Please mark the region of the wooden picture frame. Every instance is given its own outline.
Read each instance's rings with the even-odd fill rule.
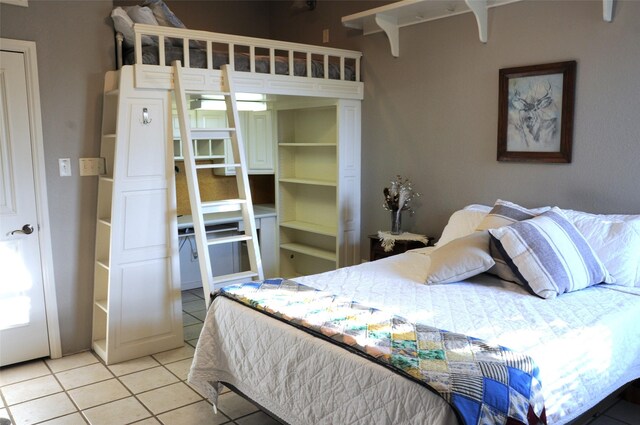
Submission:
[[[527,162],[571,163],[576,61],[562,62],[503,69],[499,69],[499,103],[497,161]]]

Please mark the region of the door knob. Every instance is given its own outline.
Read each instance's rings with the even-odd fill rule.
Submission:
[[[15,230],[9,233],[12,235],[16,233],[23,233],[27,235],[33,233],[34,229],[30,224],[25,224],[21,229]]]

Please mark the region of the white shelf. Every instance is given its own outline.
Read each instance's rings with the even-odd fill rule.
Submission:
[[[107,354],[106,345],[106,339],[102,339],[98,340],[93,341],[93,349],[102,359],[106,358],[106,352]]]
[[[337,187],[337,182],[333,181],[314,179],[289,178],[281,178],[279,181],[283,183],[287,183],[304,184],[313,185],[324,186]]]
[[[98,300],[95,302],[97,307],[98,307],[106,313],[108,313],[108,303],[106,299],[104,300]]]
[[[279,146],[284,147],[337,147],[337,143],[279,143]]]
[[[436,0],[403,0],[383,6],[343,17],[342,22],[344,26],[363,30],[364,36],[382,31],[386,33],[389,40],[392,56],[399,57],[399,28],[465,13],[473,12],[477,23],[480,42],[487,43],[488,9],[495,7],[517,2],[523,0],[452,0],[448,1]],[[603,0],[603,19],[607,22],[611,22],[613,18],[613,6],[614,0]]]
[[[326,226],[313,223],[304,222],[302,221],[293,220],[280,223],[280,226],[292,229],[299,230],[322,235],[330,236],[334,237],[337,236],[337,229],[334,227]]]
[[[109,270],[109,266],[107,265],[103,262],[99,260],[96,261],[97,265],[108,271]]]
[[[290,251],[295,252],[330,261],[336,262],[336,256],[335,252],[328,251],[305,245],[296,243],[286,243],[280,245],[280,248]]]

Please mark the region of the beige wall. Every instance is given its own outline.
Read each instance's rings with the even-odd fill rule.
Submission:
[[[640,213],[640,123],[639,118],[640,104],[640,1],[616,1],[614,23],[602,21],[602,1],[526,1],[492,9],[489,13],[489,42],[479,43],[473,14],[466,14],[400,29],[400,58],[392,58],[385,34],[363,36],[344,30],[338,35],[344,38],[342,46],[362,50],[364,85],[362,155],[362,236],[389,226],[388,213],[381,208],[382,190],[390,178],[399,173],[409,176],[422,193],[413,218],[404,220],[410,229],[438,236],[452,211],[470,203],[492,204],[498,197],[531,206],[551,205],[597,212]],[[498,94],[498,72],[500,68],[553,62],[577,60],[577,75],[573,151],[573,162],[569,164],[544,164],[502,163],[496,161]],[[352,4],[321,0],[313,25],[316,29],[335,21],[335,17],[355,12]],[[272,29],[280,28],[278,38],[296,40],[301,18],[293,17],[291,38],[272,20]]]
[[[29,0],[29,8],[0,4],[0,37],[36,41],[44,139],[45,161],[51,225],[56,286],[63,354],[69,354],[90,348],[97,181],[96,177],[78,177],[78,158],[99,156],[103,80],[105,72],[115,67],[113,28],[109,15],[113,6],[112,0],[68,1],[44,0]],[[263,2],[242,2],[234,7],[231,2],[192,2],[168,1],[169,6],[180,16],[195,3],[206,9],[182,19],[190,27],[264,37],[268,36],[267,8]],[[71,158],[73,177],[58,177],[58,158]],[[209,15],[212,27],[199,27],[209,22]]]
[[[516,3],[490,10],[489,43],[479,43],[473,16],[469,14],[401,29],[401,58],[391,58],[383,35],[367,36],[362,47],[365,55],[365,101],[363,106],[363,177],[364,211],[375,211],[373,215],[363,217],[364,233],[386,225],[386,213],[378,208],[381,190],[389,176],[399,172],[409,175],[424,194],[414,220],[416,230],[438,236],[452,211],[469,203],[492,203],[499,197],[529,206],[552,205],[595,212],[640,213],[640,166],[640,123],[637,119],[640,108],[640,1],[618,1],[614,23],[602,21],[602,3],[597,1],[575,2],[544,1]],[[576,59],[577,69],[573,143],[573,160],[571,164],[542,164],[504,163],[496,161],[498,94],[498,72],[500,68],[554,62]]]
[[[637,117],[640,110],[640,2],[619,0],[616,4],[614,23],[602,22],[600,1],[522,2],[490,10],[489,43],[479,44],[473,16],[468,14],[400,29],[401,58],[392,58],[384,34],[365,36],[340,26],[339,17],[384,3],[321,0],[314,12],[291,12],[289,1],[271,2],[265,12],[265,2],[167,2],[188,26],[210,30],[320,44],[322,28],[330,28],[332,46],[363,50],[363,75],[365,82],[362,153],[363,236],[389,225],[387,213],[381,208],[381,190],[393,175],[401,173],[411,177],[422,194],[415,217],[403,221],[414,230],[438,236],[452,211],[470,202],[492,203],[498,196],[528,205],[554,204],[596,212],[640,213],[640,124]],[[114,66],[112,29],[109,17],[112,1],[77,1],[29,0],[29,9],[0,4],[0,37],[37,41],[44,136],[57,291],[64,354],[88,348],[90,344],[96,188],[95,177],[78,178],[77,158],[98,155],[103,73]],[[574,59],[578,61],[573,164],[512,164],[496,162],[498,72],[500,68]],[[71,157],[75,176],[63,178],[57,175],[57,158]]]
[[[100,144],[99,131],[101,120],[101,95],[104,72],[114,66],[113,47],[113,31],[107,19],[111,9],[111,1],[70,2],[31,0],[28,8],[0,4],[0,37],[36,41],[42,114],[45,159],[57,297],[63,354],[85,350],[90,346],[97,181],[96,177],[78,177],[78,157],[98,157]],[[71,158],[73,176],[61,178],[58,174],[58,158]]]

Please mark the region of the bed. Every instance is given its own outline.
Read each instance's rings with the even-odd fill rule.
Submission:
[[[363,85],[360,79],[361,52],[259,38],[188,29],[166,6],[162,0],[147,0],[142,6],[116,7],[111,14],[116,32],[116,56],[118,69],[128,65],[134,65],[136,88],[173,89],[171,62],[179,59],[184,69],[187,90],[203,92],[220,90],[220,65],[230,64],[233,71],[239,71],[234,81],[238,91],[252,93],[357,99],[363,99]]]
[[[316,275],[296,278],[297,282],[401,316],[411,321],[479,338],[489,343],[501,345],[530,356],[538,366],[548,424],[560,424],[572,421],[619,388],[640,377],[640,250],[640,216],[599,216],[564,210],[563,214],[590,244],[621,284],[597,284],[546,299],[532,294],[531,288],[485,273],[475,274],[459,281],[425,284],[433,270],[434,253],[466,238],[489,215],[486,207],[473,206],[453,214],[438,246],[412,251],[394,257]],[[458,424],[456,413],[442,397],[389,369],[311,334],[228,298],[216,296],[211,304],[197,348],[189,379],[215,402],[220,382],[228,383],[288,424]],[[532,213],[547,216],[546,208]]]

